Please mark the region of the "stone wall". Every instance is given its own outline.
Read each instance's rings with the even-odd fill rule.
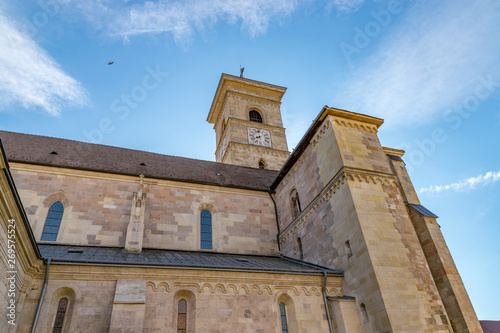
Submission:
[[[206,209],[212,212],[213,250],[220,252],[259,254],[277,254],[275,211],[273,203],[267,192],[263,192],[160,180],[144,179],[144,191],[147,195],[145,211],[143,247],[148,248],[192,250],[200,250],[200,212]],[[49,208],[56,201],[61,201],[64,206],[64,212],[57,240],[57,243],[124,247],[127,228],[130,218],[133,193],[140,189],[140,177],[126,176],[31,165],[13,164],[13,174],[21,197],[37,240],[40,240]]]
[[[451,322],[454,332],[483,332],[478,319],[467,293],[456,266],[435,218],[423,216],[414,209],[410,209],[410,215],[424,252],[429,266]]]
[[[52,265],[49,279],[49,283],[37,332],[48,332],[53,328],[58,301],[64,297],[70,299],[63,329],[64,332],[176,332],[179,300],[184,298],[187,302],[187,332],[281,332],[279,309],[279,302],[285,303],[287,320],[291,332],[313,333],[328,332],[325,307],[321,291],[323,280],[323,275],[310,276],[305,275],[260,273],[141,268],[131,268]],[[34,291],[29,296],[19,331],[24,332],[29,330],[30,320],[34,314],[39,293]],[[326,290],[328,296],[341,297],[342,277],[329,277]],[[142,288],[136,288],[133,295],[122,295],[123,285],[139,285],[145,283],[145,290],[140,298],[138,293]],[[142,328],[137,325],[142,316]],[[126,316],[129,309],[133,315]],[[126,330],[126,323],[130,324]]]
[[[479,322],[459,273],[455,265],[451,254],[448,248],[435,217],[425,216],[409,205],[408,212],[431,273],[444,305],[454,332],[482,332]],[[420,204],[417,194],[408,175],[404,162],[401,158],[404,152],[393,149],[384,148],[384,150],[390,157],[390,162],[394,173],[397,177],[402,198],[407,203],[416,204]]]
[[[26,295],[39,283],[37,273],[44,272],[44,265],[42,260],[37,257],[36,250],[30,239],[30,232],[29,227],[25,223],[22,212],[17,205],[15,197],[15,192],[13,192],[8,179],[9,169],[7,164],[3,157],[3,148],[0,143],[0,332],[15,332],[16,327],[21,319],[21,315],[25,304]]]
[[[229,142],[227,151],[222,162],[225,163],[255,168],[259,167],[259,163],[262,159],[265,165],[264,169],[274,170],[278,170],[282,167],[284,162],[289,157],[289,152],[277,150],[265,147],[261,147],[252,145]]]
[[[263,124],[265,124],[276,127],[283,127],[280,110],[280,102],[278,101],[269,100],[267,95],[259,95],[254,91],[247,87],[241,89],[241,93],[232,91],[227,93],[223,108],[216,125],[217,143],[220,139],[222,134],[222,120],[227,122],[229,118],[234,118],[244,120],[249,120],[249,110],[257,110],[262,116]],[[253,94],[254,96],[249,95],[249,93]]]
[[[276,195],[281,233],[280,242],[283,253],[297,258],[301,256],[307,261],[345,271],[344,294],[354,297],[360,317],[367,316],[362,321],[365,328],[375,331],[421,331],[446,332],[451,331],[451,326],[416,233],[410,220],[397,178],[377,137],[377,119],[336,110],[326,116],[300,157],[276,189]],[[301,213],[295,217],[290,195],[296,189],[300,199]]]
[[[231,82],[231,89],[223,97],[221,110],[214,125],[217,145],[215,156],[217,161],[225,163],[250,167],[258,168],[260,159],[264,159],[266,169],[279,170],[289,155],[287,143],[280,112],[280,97],[268,95],[270,91],[240,82]],[[271,143],[265,148],[249,144],[248,133],[248,128],[258,128],[269,132],[271,137]],[[250,121],[248,113],[252,110],[258,111],[262,118],[262,123]]]

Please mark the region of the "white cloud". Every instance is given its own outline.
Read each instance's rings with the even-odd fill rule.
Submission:
[[[76,15],[82,15],[98,29],[111,36],[121,36],[127,44],[132,36],[164,33],[171,34],[178,44],[184,44],[195,31],[201,31],[220,21],[226,22],[232,25],[238,25],[252,36],[265,33],[270,22],[278,21],[290,15],[298,8],[300,3],[311,4],[315,0],[211,0],[163,0],[138,2],[119,0],[57,0],[62,4],[66,4],[65,9]],[[326,3],[326,7],[329,11],[333,6],[343,13],[357,11],[365,0],[333,0]]]
[[[405,11],[400,14],[393,14],[386,27],[382,27],[377,35],[373,33],[366,44],[355,42],[353,32],[353,41],[346,43],[358,48],[358,52],[345,57],[355,70],[350,73],[336,97],[336,105],[341,105],[350,110],[376,115],[386,119],[393,125],[423,123],[429,122],[449,112],[457,104],[463,103],[464,99],[473,95],[480,77],[493,76],[497,81],[500,73],[500,56],[498,20],[500,13],[500,2],[492,0],[469,1],[465,0],[450,0],[442,2],[419,2],[410,7],[410,3],[405,2]],[[365,24],[358,27],[362,32],[378,23],[372,16]],[[396,15],[404,15],[401,20]]]
[[[82,106],[88,103],[87,93],[76,80],[66,74],[54,60],[28,36],[16,29],[15,24],[0,13],[0,48],[3,52],[0,52],[0,107],[4,108],[19,103],[26,108],[40,108],[52,115],[58,116],[63,106]]]
[[[336,7],[339,12],[347,13],[354,12],[360,9],[360,8],[364,2],[364,0],[332,0],[327,3],[327,10],[329,10],[333,7]]]
[[[190,1],[169,1],[149,2],[129,7],[110,24],[110,32],[119,35],[128,36],[149,33],[170,32],[178,42],[191,35],[195,29],[203,29],[204,26],[212,24],[221,19],[233,24],[241,21],[241,27],[252,35],[265,32],[271,19],[289,15],[295,8],[297,1],[279,0],[258,0],[254,1],[236,0],[222,0],[214,1],[192,0]]]
[[[97,28],[112,36],[122,36],[126,41],[129,37],[137,35],[167,33],[172,35],[177,43],[183,44],[195,31],[201,31],[207,27],[219,21],[224,21],[234,25],[240,25],[242,29],[248,31],[252,36],[265,32],[270,22],[275,20],[279,20],[291,14],[296,8],[300,0],[215,0],[211,1],[201,0],[174,1],[170,0],[148,1],[139,3],[116,0],[59,0],[67,5],[65,10],[71,10],[76,14],[76,7],[78,10],[78,14],[83,16]]]
[[[447,185],[433,185],[426,188],[420,188],[418,193],[429,192],[438,192],[451,190],[455,191],[462,190],[473,189],[477,186],[483,186],[495,183],[500,180],[500,171],[496,172],[488,172],[483,175],[483,174],[458,182]]]

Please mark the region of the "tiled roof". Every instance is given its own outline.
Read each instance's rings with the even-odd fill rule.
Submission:
[[[409,206],[410,206],[420,213],[422,215],[428,217],[438,218],[439,217],[426,208],[424,206],[416,204],[411,204],[410,202]]]
[[[276,171],[244,167],[220,163],[159,154],[137,150],[128,149],[43,136],[24,134],[4,131],[0,131],[0,137],[3,142],[8,160],[12,162],[18,162],[113,173],[138,176],[143,173],[146,178],[152,178],[239,188],[267,191],[269,186],[277,175]]]
[[[398,156],[391,154],[387,154],[387,157],[388,155],[390,159],[399,161],[403,161],[403,159],[399,156]]]
[[[128,252],[121,248],[82,246],[39,244],[38,246],[43,257],[51,259],[55,263],[68,263],[122,265],[151,266],[169,268],[216,270],[257,271],[290,274],[322,274],[324,270],[329,275],[342,276],[343,272],[339,270],[334,270],[302,262],[285,257],[271,256],[246,255],[219,253],[170,250],[143,249],[140,253],[134,253]]]
[[[500,333],[500,321],[494,321],[484,320],[480,320],[480,325],[481,325],[484,332],[485,333]]]

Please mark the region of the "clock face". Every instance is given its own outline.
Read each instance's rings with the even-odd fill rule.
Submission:
[[[252,144],[267,147],[271,147],[271,135],[269,131],[267,130],[247,127],[248,135],[248,140],[250,144]]]

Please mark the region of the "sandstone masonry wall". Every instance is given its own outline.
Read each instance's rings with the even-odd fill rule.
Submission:
[[[287,322],[292,332],[313,333],[329,331],[321,290],[323,281],[322,275],[310,276],[287,274],[281,274],[163,269],[157,269],[52,265],[49,283],[39,324],[39,332],[52,331],[58,301],[63,297],[69,298],[68,312],[63,330],[65,332],[117,332],[111,318],[116,315],[114,311],[123,314],[126,307],[143,311],[143,323],[142,332],[176,332],[177,324],[178,303],[181,298],[187,300],[187,332],[281,332],[279,309],[279,303],[283,302],[286,307]],[[139,300],[128,304],[123,303],[118,307],[114,303],[118,289],[118,281],[124,277],[143,281],[146,285],[144,301]],[[29,297],[19,332],[28,331],[30,321],[36,310],[38,292],[33,292]],[[329,277],[326,290],[328,296],[341,297],[342,277]],[[121,328],[129,321],[131,326],[136,323],[133,315],[129,318],[121,316]],[[140,306],[141,302],[145,305],[143,310]]]
[[[377,126],[357,119],[347,119],[334,115],[328,115],[296,163],[276,189],[276,198],[280,220],[280,243],[284,254],[298,258],[302,249],[305,260],[345,271],[344,294],[355,297],[361,322],[375,331],[420,331],[447,332],[451,330],[448,318],[428,266],[417,236],[411,222],[397,182],[397,177],[393,173],[387,157],[377,138]],[[290,194],[294,188],[298,191],[302,212],[293,218]],[[367,312],[365,321],[362,312],[362,307]]]
[[[148,248],[191,250],[200,250],[200,212],[206,209],[212,212],[212,228],[213,250],[223,252],[257,254],[276,254],[277,250],[275,213],[272,201],[266,192],[235,189],[204,185],[158,180],[144,179],[144,191],[147,195],[145,214],[145,226],[143,247]],[[58,236],[56,243],[123,247],[130,215],[133,192],[138,191],[140,178],[134,177],[47,167],[13,164],[13,174],[36,238],[40,240],[49,208],[56,201],[61,201],[65,207]]]

